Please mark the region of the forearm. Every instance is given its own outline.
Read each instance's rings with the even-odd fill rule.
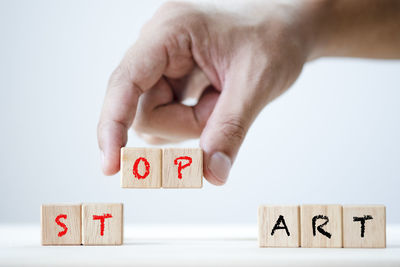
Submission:
[[[306,10],[304,14],[310,16],[306,19],[310,20],[311,26],[309,33],[311,46],[309,59],[313,59],[326,56],[349,57],[384,58],[400,58],[400,1],[396,0],[365,0],[361,1],[345,0],[312,0],[306,3]]]

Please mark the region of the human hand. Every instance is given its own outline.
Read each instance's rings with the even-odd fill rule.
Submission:
[[[204,152],[204,176],[211,183],[218,185],[225,184],[232,164],[251,124],[262,109],[270,102],[281,94],[295,81],[309,55],[309,17],[296,4],[280,4],[268,2],[259,4],[246,4],[240,13],[228,9],[196,4],[178,3],[168,3],[163,5],[143,28],[137,41],[128,51],[110,79],[98,128],[99,145],[104,157],[103,164],[103,173],[110,175],[116,173],[120,167],[120,149],[127,143],[127,131],[133,125],[134,130],[149,143],[157,144],[181,141],[187,139],[200,137],[200,146]],[[189,96],[199,96],[198,103],[193,106],[183,105],[182,101]]]

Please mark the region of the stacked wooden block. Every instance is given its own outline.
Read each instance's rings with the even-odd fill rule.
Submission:
[[[58,205],[54,204],[46,205],[42,205],[41,210],[42,238],[42,245],[121,245],[123,242],[123,204],[98,204],[72,204]]]
[[[259,243],[259,247],[285,247],[328,248],[386,248],[386,213],[385,206],[372,205],[366,206],[317,205],[285,206],[271,206],[265,205],[259,207],[258,213]]]
[[[128,188],[201,188],[203,175],[203,156],[201,148],[169,148],[165,149],[155,148],[121,148],[121,187]]]

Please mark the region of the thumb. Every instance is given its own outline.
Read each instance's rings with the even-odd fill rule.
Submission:
[[[200,138],[200,145],[204,152],[204,165],[203,170],[205,178],[211,183],[217,185],[221,185],[225,183],[228,177],[231,167],[250,126],[262,107],[259,97],[257,97],[258,85],[251,88],[245,87],[249,85],[248,78],[242,72],[242,75],[238,74],[231,78],[227,76],[218,100],[212,113],[208,120]]]

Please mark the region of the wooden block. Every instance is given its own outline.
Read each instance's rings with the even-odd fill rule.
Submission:
[[[386,209],[384,205],[354,206],[348,205],[343,207],[343,243],[345,248],[386,248]]]
[[[123,242],[123,204],[117,204],[82,204],[82,241],[83,245],[121,245]]]
[[[342,248],[342,205],[302,205],[300,209],[301,227],[301,247],[309,247],[332,248]]]
[[[167,188],[202,188],[203,168],[203,154],[201,148],[168,148],[163,150],[162,187]]]
[[[258,208],[259,246],[262,247],[300,247],[300,221],[299,214],[300,216],[299,206],[277,206],[263,205]]]
[[[81,245],[81,204],[74,205],[60,204],[50,204],[48,205],[41,205],[41,216],[42,238],[42,245]]]
[[[121,187],[126,188],[161,188],[161,182],[162,150],[158,148],[121,148]]]

